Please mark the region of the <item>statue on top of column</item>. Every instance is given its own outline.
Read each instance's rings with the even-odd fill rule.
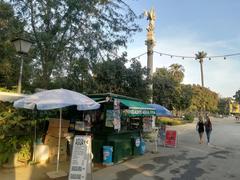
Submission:
[[[149,24],[147,28],[148,33],[147,34],[148,38],[146,39],[151,40],[155,39],[154,38],[154,30],[156,17],[154,9],[149,10],[151,11],[145,11],[144,14],[147,18],[148,21],[149,19]]]

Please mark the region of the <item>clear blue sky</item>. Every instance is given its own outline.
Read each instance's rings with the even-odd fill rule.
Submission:
[[[153,6],[155,10],[157,18],[155,25],[155,31],[156,45],[154,49],[156,51],[179,55],[192,56],[199,51],[203,51],[207,52],[209,56],[214,55],[222,55],[240,52],[240,0],[180,0],[129,0],[128,2],[134,11],[138,14],[142,13],[146,10],[150,10]],[[218,59],[214,59],[210,61],[206,59],[204,62],[204,76],[205,86],[218,93],[223,97],[232,97],[240,87],[240,56],[226,58],[228,60]],[[172,58],[155,54],[154,57],[154,71],[156,67],[167,67],[175,62],[183,65],[185,69],[185,73],[184,84],[201,84],[200,73],[200,66],[197,60],[183,60],[179,58]],[[146,39],[146,28],[148,24],[146,17],[138,21],[143,31],[136,34],[133,38],[133,42],[129,43],[127,51],[130,58],[146,52],[146,47],[144,43]],[[143,66],[146,66],[147,62],[147,56],[143,56],[139,59]]]

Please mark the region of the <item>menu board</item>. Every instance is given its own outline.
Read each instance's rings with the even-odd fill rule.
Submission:
[[[87,171],[89,172],[90,167],[91,169],[91,136],[81,136],[79,135],[74,137],[73,147],[71,161],[69,173],[69,180],[86,180],[87,178]]]

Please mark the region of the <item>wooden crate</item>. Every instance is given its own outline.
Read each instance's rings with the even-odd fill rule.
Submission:
[[[54,128],[59,128],[59,123],[60,119],[51,118],[50,120],[49,118],[49,127]],[[64,120],[62,119],[61,127],[64,128],[68,128],[69,127],[70,121],[68,120]]]
[[[47,134],[54,137],[58,137],[59,135],[59,128],[49,127],[51,128],[48,128]],[[66,137],[68,134],[68,128],[61,128],[61,137]]]
[[[50,155],[54,155],[58,153],[58,146],[49,146],[49,153]],[[67,145],[61,145],[60,148],[60,154],[64,154],[67,153]]]
[[[60,154],[59,158],[59,162],[65,162],[69,159],[68,158],[67,154]],[[49,157],[49,162],[54,164],[57,163],[57,154],[53,155]]]
[[[58,144],[58,137],[54,137],[48,134],[47,134],[45,138],[44,144],[51,146],[57,146]],[[65,138],[61,138],[61,140],[60,144],[63,145],[67,144],[67,139]]]

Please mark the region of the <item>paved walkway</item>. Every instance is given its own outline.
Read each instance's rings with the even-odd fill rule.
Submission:
[[[168,150],[162,147],[158,147],[158,151],[160,151],[159,153],[155,154],[150,153],[146,153],[144,156],[140,156],[122,163],[112,166],[106,168],[100,165],[95,166],[94,168],[93,179],[97,179],[101,180],[105,179],[105,175],[110,173],[111,171],[112,177],[111,175],[107,178],[110,179],[114,179],[118,177],[113,177],[118,173],[121,179],[124,175],[125,173],[121,176],[121,171],[126,171],[127,169],[134,174],[140,173],[142,171],[143,174],[147,176],[151,174],[152,173],[148,170],[142,170],[141,166],[139,167],[140,164],[150,158],[159,157],[159,154],[166,154]],[[13,169],[0,169],[0,180],[48,180],[49,178],[46,174],[46,172],[48,172],[56,170],[56,165],[52,164],[46,164],[48,165],[41,164],[38,164],[34,165],[29,165],[25,167],[20,167]],[[185,125],[168,127],[170,128],[178,131],[178,134],[186,133],[188,131],[187,130],[191,129],[194,124],[187,124]],[[70,171],[69,170],[69,166],[70,162],[69,161],[65,163],[60,163],[60,170],[64,170],[66,172]],[[58,178],[58,180],[64,180],[68,178],[66,177],[61,177],[63,178]],[[88,179],[92,179],[90,175],[88,175]],[[127,173],[128,175],[129,177],[129,173]],[[98,170],[101,169],[100,171]]]
[[[105,168],[99,169],[99,167],[95,167],[92,179],[97,180],[143,180],[172,179],[176,180],[189,179],[204,179],[209,180],[214,179],[240,179],[240,173],[239,168],[240,156],[239,150],[240,144],[240,136],[239,132],[240,124],[235,122],[233,119],[213,119],[213,132],[212,139],[214,143],[210,146],[203,144],[198,144],[198,135],[196,132],[195,126],[196,122],[190,124],[171,127],[168,128],[177,130],[179,139],[177,148],[158,147],[159,152],[154,154],[152,153],[147,153],[143,156],[140,156],[122,163]],[[24,168],[8,169],[0,169],[0,180],[48,180],[46,173],[47,172],[55,170],[56,166],[49,164],[47,166],[39,165],[23,167]],[[69,162],[60,165],[60,169],[64,170],[68,172],[69,167]],[[64,180],[69,178],[64,177],[62,178],[58,178],[58,180]],[[228,134],[223,130],[228,130]],[[87,179],[91,179],[90,174]]]

